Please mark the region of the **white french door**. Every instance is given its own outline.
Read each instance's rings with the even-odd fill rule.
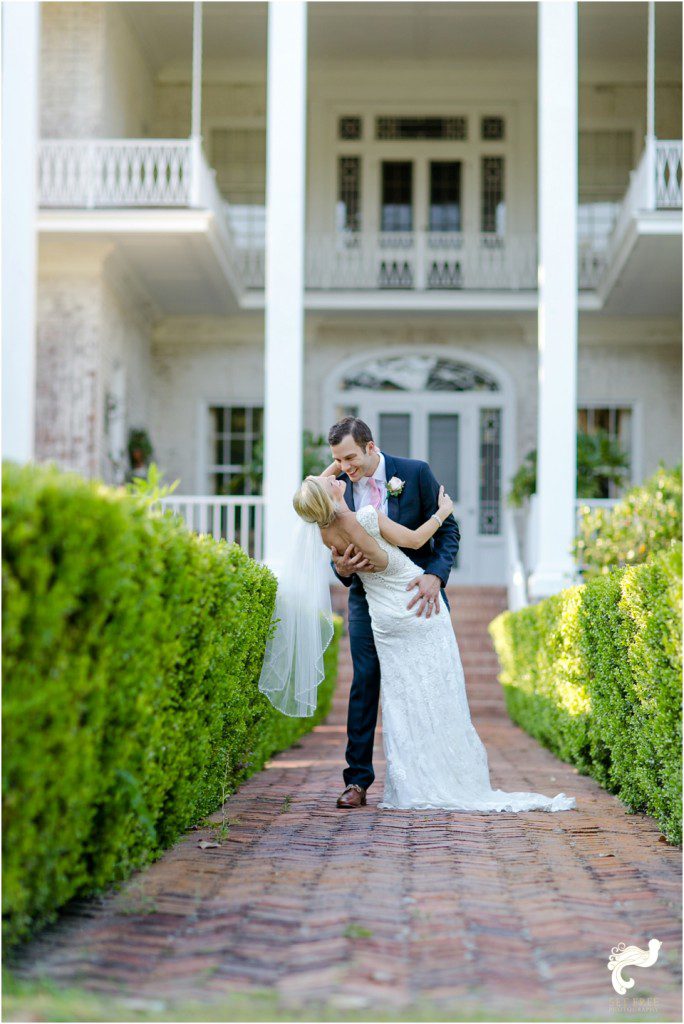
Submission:
[[[478,473],[477,446],[478,406],[469,396],[412,395],[404,393],[391,394],[373,393],[358,400],[359,416],[368,423],[381,450],[395,456],[421,459],[428,462],[439,483],[443,484],[454,502],[454,515],[458,523],[462,539],[452,573],[452,581],[466,583],[480,582],[479,547],[474,543],[477,533]]]

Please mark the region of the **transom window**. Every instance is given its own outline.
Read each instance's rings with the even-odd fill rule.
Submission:
[[[243,495],[262,494],[262,473],[258,458],[258,446],[263,437],[263,408],[255,406],[210,406],[208,412],[209,419],[207,472],[209,477],[210,493],[221,495]]]
[[[430,139],[463,140],[467,139],[468,122],[466,117],[461,116],[441,117],[426,117],[404,116],[396,117],[382,116],[376,118],[376,140],[407,140]]]
[[[361,369],[346,376],[342,383],[342,390],[367,389],[381,391],[499,391],[497,380],[485,371],[460,362],[428,355],[384,357],[369,361]]]

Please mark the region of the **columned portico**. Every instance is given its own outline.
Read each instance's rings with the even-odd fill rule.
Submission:
[[[267,563],[277,571],[291,546],[296,517],[292,505],[292,496],[301,479],[302,451],[304,234],[305,212],[306,100],[306,4],[301,0],[285,3],[270,1],[268,17],[266,235],[265,286],[265,436],[264,491],[266,501],[265,524],[265,551]]]
[[[36,353],[36,170],[38,127],[38,108],[40,3],[9,2],[2,7],[2,177],[3,183],[2,216],[2,244],[4,256],[2,278],[3,303],[2,412],[2,457],[24,462],[34,459]]]
[[[538,423],[537,468],[538,528],[537,563],[529,580],[530,594],[533,598],[546,596],[568,586],[574,578],[574,564],[570,551],[575,532],[577,390],[577,187],[577,91],[578,87],[577,6],[575,0],[560,3],[542,0],[538,9],[538,132],[539,296],[538,303]]]

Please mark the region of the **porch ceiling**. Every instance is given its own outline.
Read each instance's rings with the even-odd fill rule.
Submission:
[[[230,283],[232,273],[220,241],[216,236],[211,215],[204,211],[186,210],[136,211],[132,214],[118,211],[54,211],[40,210],[38,220],[41,256],[54,262],[64,256],[70,264],[90,242],[108,244],[127,267],[129,274],[157,315],[224,315],[236,312],[239,307]]]
[[[634,222],[621,250],[617,253],[613,269],[603,290],[602,312],[615,315],[633,314],[681,316],[682,304],[682,248],[681,215],[678,211],[663,215],[661,210],[656,215],[642,214]]]
[[[500,61],[536,61],[537,3],[520,2],[314,2],[309,2],[308,41],[312,61],[395,60],[429,60],[471,63],[485,59]],[[579,6],[579,63],[633,63],[645,73],[647,3],[615,0],[584,0]],[[234,60],[266,60],[267,3],[213,2],[204,4],[204,61],[219,68]],[[191,68],[192,4],[183,2],[123,2],[118,5],[132,25],[155,73],[171,66]],[[656,5],[656,42],[658,63],[680,64],[682,56],[680,3],[661,0]]]

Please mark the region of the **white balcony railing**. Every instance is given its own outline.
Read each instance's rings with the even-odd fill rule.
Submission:
[[[220,194],[215,181],[215,171],[208,166],[198,138],[184,139],[77,139],[43,140],[40,144],[38,174],[39,204],[45,208],[131,208],[186,207],[211,210],[237,290],[263,290],[265,273],[264,218],[258,207],[232,207]],[[505,235],[417,231],[411,232],[307,234],[304,282],[308,290],[405,290],[429,292],[469,290],[535,291],[537,284],[537,238],[533,234]],[[578,273],[580,289],[596,288],[637,210],[670,210],[682,207],[682,141],[653,141],[647,145],[621,205],[610,237],[582,231],[578,243]]]
[[[655,144],[655,205],[657,209],[682,209],[682,140],[658,140]]]
[[[348,233],[308,234],[306,241],[305,276],[306,288],[310,290],[412,290],[425,291],[486,290],[535,290],[537,282],[537,240],[535,235],[504,236],[488,234],[441,233],[425,232]],[[264,246],[253,241],[251,245],[244,246],[239,256],[240,268],[246,287],[256,289],[264,288]]]
[[[61,139],[41,141],[39,153],[39,199],[41,207],[80,208],[113,207],[180,207],[192,205],[193,157],[191,140],[153,139],[146,140],[124,139]]]
[[[187,496],[172,495],[158,500],[163,507],[181,515],[191,531],[203,534],[209,534],[217,540],[224,539],[230,543],[236,543],[241,547],[253,558],[259,561],[263,560],[264,544],[264,496],[221,496],[213,495],[199,496],[195,495]]]

